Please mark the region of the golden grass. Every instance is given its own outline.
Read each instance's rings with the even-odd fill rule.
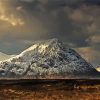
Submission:
[[[32,85],[33,84],[25,85],[12,85],[14,86],[9,85],[4,86],[0,86],[0,100],[100,100],[100,85],[77,85],[71,86],[69,83],[69,85],[62,82],[63,83],[54,84],[56,83],[46,84],[48,83],[44,84],[40,84]]]

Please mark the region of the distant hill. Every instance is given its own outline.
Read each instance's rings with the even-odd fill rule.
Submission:
[[[100,67],[98,67],[97,70],[98,71],[100,72]]]
[[[6,60],[14,56],[15,55],[8,55],[1,52],[0,53],[0,61]]]

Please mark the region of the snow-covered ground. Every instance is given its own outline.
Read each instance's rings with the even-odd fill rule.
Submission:
[[[86,77],[90,75],[94,75],[97,73],[98,75],[98,73],[94,67],[83,59],[77,52],[70,48],[66,48],[66,46],[61,42],[57,39],[53,39],[49,40],[41,41],[34,42],[32,46],[24,51],[20,54],[8,60],[0,62],[0,77],[14,78],[18,77],[16,78],[65,78],[82,77]]]

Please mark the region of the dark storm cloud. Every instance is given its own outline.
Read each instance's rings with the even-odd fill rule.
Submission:
[[[91,4],[94,5],[100,5],[100,0],[84,0],[84,3],[91,5]]]
[[[57,37],[64,40],[68,42],[72,42],[76,46],[87,46],[88,44],[89,43],[85,40],[88,38],[92,35],[100,33],[99,32],[99,25],[100,19],[99,21],[100,13],[99,15],[100,9],[98,6],[86,6],[85,3],[92,3],[88,0],[87,1],[85,0],[9,0],[9,3],[7,0],[6,4],[7,4],[9,9],[7,10],[10,14],[12,12],[18,22],[11,22],[12,25],[19,25],[17,26],[12,28],[12,26],[9,26],[9,24],[5,22],[6,24],[6,26],[2,24],[2,25],[0,26],[4,28],[1,28],[3,34],[1,35],[6,37],[6,34],[9,34],[9,38],[11,35],[11,37],[23,39],[44,39],[48,38]],[[5,32],[5,27],[8,27],[8,29],[6,28],[7,29]],[[19,22],[19,18],[21,21],[23,22]],[[74,6],[76,8],[73,8]],[[77,6],[74,5],[79,5]],[[21,25],[23,26],[18,26]],[[96,0],[95,2],[97,2]],[[18,20],[17,18],[18,16]],[[10,19],[9,17],[8,19]]]

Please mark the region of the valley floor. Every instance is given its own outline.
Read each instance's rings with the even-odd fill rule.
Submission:
[[[100,80],[32,80],[28,81],[24,80],[22,82],[21,80],[19,84],[15,82],[16,83],[10,84],[4,84],[6,85],[2,84],[0,86],[0,100],[100,100]],[[1,84],[1,80],[0,82]]]

